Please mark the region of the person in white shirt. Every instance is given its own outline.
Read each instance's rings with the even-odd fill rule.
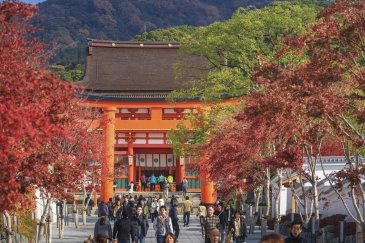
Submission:
[[[154,221],[154,220],[158,215],[158,213],[159,207],[157,198],[154,198],[152,203],[151,204],[150,212],[152,224]]]
[[[133,193],[134,189],[134,184],[132,180],[128,186],[128,191],[129,193]]]
[[[161,208],[159,207],[164,206],[164,200],[162,196],[163,195],[160,195],[158,201],[158,207]]]

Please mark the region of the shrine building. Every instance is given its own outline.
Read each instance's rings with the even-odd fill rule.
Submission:
[[[207,61],[203,57],[180,54],[178,43],[147,42],[122,42],[99,40],[88,40],[87,61],[85,77],[81,83],[86,89],[82,95],[85,99],[84,105],[99,108],[107,120],[106,124],[103,129],[105,136],[104,142],[106,150],[107,162],[103,163],[102,168],[103,174],[111,175],[102,178],[101,189],[101,198],[104,202],[114,195],[114,190],[118,192],[127,190],[128,183],[132,181],[138,185],[136,190],[141,191],[140,178],[143,174],[148,177],[154,174],[157,178],[161,173],[165,176],[172,175],[177,188],[181,188],[183,177],[188,179],[190,192],[201,192],[201,198],[203,203],[214,203],[215,199],[213,183],[206,179],[204,175],[193,168],[194,160],[189,158],[179,157],[174,156],[171,143],[168,137],[168,132],[176,127],[186,114],[193,112],[201,105],[199,100],[187,100],[171,103],[166,100],[170,92],[184,87],[187,82],[197,79],[206,73],[208,69]]]

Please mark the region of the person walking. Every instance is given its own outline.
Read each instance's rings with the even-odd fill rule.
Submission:
[[[177,242],[177,238],[173,233],[169,232],[165,235],[165,236],[163,240],[163,243],[173,243]]]
[[[131,201],[130,201],[128,196],[125,196],[124,199],[124,201],[121,208],[122,212],[127,212],[129,220],[131,218],[134,212],[133,205],[135,204]]]
[[[184,177],[182,183],[182,187],[183,197],[185,197],[188,189],[188,179],[187,181],[186,177]]]
[[[143,209],[142,205],[137,205],[136,212],[136,213],[131,219],[132,224],[134,228],[136,243],[143,243],[145,242],[145,238],[147,234],[149,227],[148,221],[146,217],[143,214]]]
[[[102,214],[101,212],[101,216],[95,224],[94,229],[94,238],[95,238],[99,235],[105,235],[110,239],[112,239],[112,228],[110,223],[107,219],[107,215],[103,212]]]
[[[107,204],[104,203],[104,201],[101,201],[99,205],[98,211],[98,215],[100,218],[102,214],[105,214],[107,217],[109,214],[109,212]]]
[[[212,206],[208,206],[207,211],[207,215],[202,225],[202,238],[203,238],[205,243],[211,243],[210,237],[211,235],[211,230],[215,228],[220,228],[220,223],[219,219],[216,215],[212,214],[214,213],[214,210]]]
[[[186,226],[189,227],[190,216],[190,212],[191,213],[193,209],[193,205],[191,201],[190,201],[188,196],[186,196],[182,206],[183,217],[184,227]]]
[[[220,234],[220,238],[221,242],[225,242],[225,237],[226,229],[228,225],[228,223],[226,213],[223,209],[222,205],[220,203],[217,208],[217,211],[214,212],[215,215],[219,217],[220,223],[220,229],[219,227]]]
[[[229,222],[233,219],[234,215],[234,211],[230,203],[228,203],[225,207],[225,209],[224,209],[227,220],[227,222]]]
[[[202,203],[201,203],[198,208],[197,211],[196,216],[199,217],[200,221],[200,225],[202,226],[204,222],[205,218],[207,214],[206,212],[206,208],[204,204]]]
[[[140,201],[139,204],[142,208],[142,215],[146,217],[147,219],[149,216],[149,210],[147,204],[146,206],[146,202],[144,198],[143,200]]]
[[[131,181],[128,186],[128,191],[129,193],[133,193],[134,191],[134,183],[135,182]]]
[[[147,179],[145,175],[146,174],[142,174],[140,178],[141,183],[142,187],[142,191],[146,191],[145,190],[147,186]]]
[[[155,197],[153,200],[152,204],[151,202],[150,212],[151,218],[151,222],[153,223],[155,218],[158,216],[159,207],[157,198]]]
[[[156,233],[156,239],[157,243],[163,243],[163,239],[165,235],[169,232],[173,233],[173,228],[171,219],[168,215],[167,210],[165,206],[161,206],[159,216],[154,220],[153,227]]]
[[[177,210],[177,204],[173,203],[172,203],[170,208],[169,211],[169,216],[171,219],[174,233],[176,237],[176,241],[178,239],[180,230],[178,221],[179,221]]]
[[[160,191],[163,192],[164,191],[165,177],[163,174],[159,174],[161,175],[158,177],[158,182],[160,186]]]
[[[220,233],[219,229],[215,228],[211,230],[210,239],[210,243],[225,243],[224,241],[220,241]]]
[[[232,234],[233,238],[233,242],[236,243],[246,242],[247,231],[245,222],[238,211],[234,215],[234,217],[230,223],[229,230]]]
[[[178,203],[177,197],[174,196],[176,195],[172,195],[170,202],[170,204],[171,206],[176,205],[177,207]]]
[[[162,195],[160,195],[158,201],[158,207],[164,206],[165,204],[165,202]]]
[[[114,211],[114,215],[117,220],[118,216],[118,211],[121,212],[119,211],[122,207],[122,203],[121,200],[118,200],[115,204]],[[119,217],[121,216],[120,214]]]
[[[117,239],[117,243],[130,243],[130,240],[132,240],[132,243],[135,243],[135,237],[134,228],[132,224],[132,223],[128,217],[128,213],[125,211],[122,212],[122,218],[117,220],[114,225],[113,232],[113,238],[115,243]]]
[[[109,213],[108,217],[109,221],[113,221],[115,220],[114,213],[115,205],[112,200],[112,198],[109,198],[109,200],[107,204]]]
[[[302,223],[298,221],[293,221],[291,225],[291,231],[290,236],[285,239],[285,243],[307,243],[307,242],[302,236],[301,238],[302,228]]]
[[[268,234],[262,237],[259,243],[284,243],[284,241],[280,235],[276,233],[272,233]]]
[[[153,173],[149,178],[150,187],[150,191],[155,191],[156,179],[155,175]]]

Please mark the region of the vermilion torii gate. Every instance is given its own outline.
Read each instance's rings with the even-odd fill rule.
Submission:
[[[106,159],[102,166],[101,199],[105,202],[114,195],[114,190],[121,191],[126,190],[127,184],[132,181],[138,183],[141,175],[172,175],[178,188],[185,176],[189,182],[189,192],[201,192],[203,203],[215,203],[216,199],[214,186],[205,174],[196,172],[192,165],[192,160],[175,157],[167,134],[169,130],[175,129],[178,123],[182,121],[185,115],[196,111],[202,104],[197,100],[186,100],[175,103],[169,103],[166,99],[170,92],[181,88],[185,82],[198,78],[206,71],[206,61],[201,57],[183,55],[178,52],[179,48],[179,43],[160,43],[118,42],[109,41],[90,40],[88,44],[88,53],[86,74],[82,83],[86,90],[83,94],[86,98],[83,105],[99,108],[106,120],[104,131],[105,137],[104,141],[106,154]],[[178,77],[174,70],[177,64],[185,67]]]

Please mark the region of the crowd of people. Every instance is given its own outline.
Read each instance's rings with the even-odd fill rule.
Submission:
[[[100,202],[98,210],[99,218],[95,225],[94,232],[94,243],[116,242],[121,243],[144,243],[151,223],[154,231],[157,243],[174,242],[178,242],[180,230],[178,214],[178,203],[177,198],[173,195],[170,202],[166,202],[162,196],[145,198],[142,196],[119,195],[114,198],[110,198],[108,202]],[[196,215],[200,220],[202,239],[205,243],[239,243],[246,242],[248,232],[247,230],[252,225],[247,225],[245,212],[240,210],[234,210],[230,203],[219,203],[216,205],[210,205],[206,206],[202,204],[197,208]],[[270,234],[263,237],[260,242],[265,243],[305,243],[306,241],[300,236],[302,229],[301,223],[293,222],[291,229],[291,235],[284,241],[280,235],[274,234]],[[191,213],[193,213],[193,204],[188,195],[184,197],[181,207],[181,211],[183,214],[183,227],[189,227]],[[110,221],[115,221],[113,229]],[[257,220],[254,214],[252,220]]]
[[[177,199],[173,196],[170,203],[170,210],[168,211],[165,205],[165,201],[161,194],[159,197],[151,197],[145,198],[141,196],[119,195],[114,198],[110,198],[108,202],[100,202],[98,209],[98,214],[99,218],[94,227],[94,242],[116,242],[121,243],[138,242],[143,243],[149,229],[149,218],[156,233],[156,238],[158,243],[166,242],[170,242],[172,237],[174,243],[177,239],[179,230],[177,213]],[[111,221],[115,221],[113,229],[112,230]]]
[[[150,176],[146,176],[145,174],[142,174],[139,179],[141,184],[141,187],[142,191],[146,191],[147,187],[152,192],[156,191],[156,185],[159,185],[159,191],[163,192],[164,190],[169,189],[171,190],[174,179],[172,175],[165,176],[161,173],[159,176],[155,176],[153,172]],[[134,184],[132,180],[131,182],[129,182],[128,188],[129,192],[133,192],[134,190]]]

